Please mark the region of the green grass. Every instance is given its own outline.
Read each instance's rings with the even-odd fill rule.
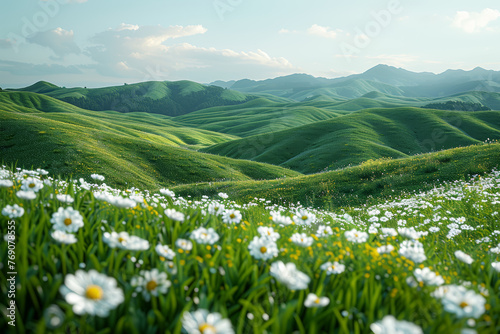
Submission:
[[[462,179],[469,175],[485,173],[500,165],[500,144],[476,145],[398,159],[385,159],[371,160],[357,166],[329,172],[280,180],[263,181],[205,183],[178,186],[173,189],[184,196],[214,195],[221,191],[229,194],[231,198],[243,201],[251,200],[257,192],[261,196],[276,202],[281,202],[291,203],[299,201],[308,205],[333,208],[341,206],[360,205],[379,198],[397,196],[415,191],[430,189],[440,181],[450,181]]]
[[[301,174],[280,167],[248,161],[241,161],[197,152],[193,149],[234,139],[234,136],[185,127],[174,122],[166,116],[138,113],[98,112],[83,110],[51,98],[31,93],[0,93],[0,99],[11,101],[0,105],[0,143],[3,163],[16,163],[20,166],[30,167],[35,166],[49,169],[56,174],[80,176],[93,172],[109,174],[109,183],[115,185],[135,184],[137,186],[156,188],[163,184],[170,185],[203,181],[265,179],[271,179],[287,176],[296,176]]]
[[[347,115],[286,130],[252,136],[219,144],[203,149],[202,151],[240,159],[246,159],[279,165],[307,174],[359,164],[370,159],[376,159],[384,157],[401,158],[416,154],[475,144],[488,139],[500,139],[500,111],[466,113],[462,112],[440,111],[404,107],[387,109],[371,109],[355,112]]]

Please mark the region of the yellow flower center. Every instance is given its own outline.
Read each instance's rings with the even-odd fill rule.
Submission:
[[[214,210],[217,211],[219,210],[219,207],[214,207]]]
[[[121,244],[122,243],[126,240],[124,238],[120,237],[119,236],[118,240]]]
[[[30,183],[29,186],[29,188],[34,188],[35,187],[35,183]]]
[[[317,304],[321,303],[320,302],[320,299],[318,298],[315,299],[317,300],[313,301]]]
[[[72,224],[72,220],[70,218],[66,218],[64,221],[64,223],[67,227],[68,226]]]
[[[270,237],[271,233],[269,230],[267,233]]]
[[[234,219],[235,218],[235,214],[233,213],[231,213],[230,216],[231,219]]]
[[[333,271],[335,269],[335,265],[332,265],[331,268]]]
[[[97,300],[98,300],[102,299],[103,293],[103,291],[101,287],[97,285],[89,285],[86,290],[86,294],[85,294],[88,299]]]
[[[202,334],[206,332],[211,332],[215,333],[216,329],[215,327],[206,323],[204,323],[200,325],[198,329]]]
[[[260,252],[262,253],[266,253],[267,252],[267,248],[263,246],[263,247],[260,248]]]
[[[304,214],[301,218],[303,219],[301,220],[306,220],[309,218],[305,215]]]
[[[207,233],[202,233],[203,238],[204,237],[207,237]]]
[[[458,305],[462,308],[464,308],[470,305],[468,303],[464,301],[465,302],[463,302]]]
[[[354,235],[357,239],[358,235],[356,232]]]
[[[146,288],[148,291],[152,291],[156,289],[158,285],[156,281],[152,280],[150,281],[146,284]]]

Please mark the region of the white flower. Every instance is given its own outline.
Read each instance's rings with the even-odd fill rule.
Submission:
[[[62,194],[58,194],[56,197],[60,202],[69,203],[73,203],[74,201],[74,199],[69,195]]]
[[[493,269],[494,269],[498,272],[500,272],[500,262],[492,262],[491,264]]]
[[[358,243],[362,243],[367,241],[369,236],[368,233],[360,231],[357,230],[357,229],[353,229],[345,232],[344,235],[348,241]]]
[[[428,285],[435,286],[439,286],[445,283],[444,279],[440,276],[435,273],[428,268],[422,268],[424,269],[417,268],[414,272],[415,278],[416,278],[418,282],[423,282],[423,284]]]
[[[313,293],[309,293],[304,302],[305,307],[309,308],[316,307],[323,307],[328,305],[330,301],[328,297],[319,297]]]
[[[200,227],[192,232],[191,237],[195,241],[200,244],[208,244],[212,245],[219,240],[219,236],[212,227],[207,229],[203,227]]]
[[[132,208],[136,206],[136,202],[133,200],[129,198],[124,198],[120,196],[107,196],[106,201],[114,206],[118,207],[119,208]]]
[[[0,179],[0,188],[3,187],[8,188],[13,187],[14,184],[13,183],[11,180],[6,180]]]
[[[380,229],[381,235],[381,237],[384,238],[395,236],[399,235],[398,234],[397,231],[393,228],[382,228]]]
[[[63,295],[67,303],[72,304],[74,313],[80,315],[86,314],[104,317],[108,316],[110,310],[115,308],[124,301],[123,291],[118,287],[115,279],[99,273],[95,269],[88,272],[77,270],[75,275],[71,274],[66,275],[64,284],[60,289],[61,294]]]
[[[274,223],[285,226],[291,225],[292,224],[292,220],[291,218],[287,216],[283,216],[278,212],[272,211],[271,214],[272,219]]]
[[[68,234],[60,230],[54,230],[51,234],[52,238],[58,242],[64,244],[72,244],[77,242],[77,239],[74,234]]]
[[[101,182],[105,180],[105,177],[101,175],[97,174],[93,173],[95,174],[91,174],[91,178],[97,181],[101,181]]]
[[[242,216],[239,210],[229,209],[231,210],[228,210],[224,211],[222,219],[224,223],[229,224],[237,224],[241,222]]]
[[[149,249],[149,243],[148,241],[136,236],[130,235],[126,232],[122,232],[118,233],[113,231],[112,233],[106,232],[103,235],[103,240],[109,247],[114,248],[118,247],[118,248],[135,251],[141,251]]]
[[[406,240],[401,243],[399,253],[400,255],[405,257],[416,263],[420,263],[426,260],[427,259],[425,253],[423,246],[423,244],[418,241],[412,241]]]
[[[209,204],[208,208],[208,212],[209,214],[217,216],[222,214],[223,213],[225,209],[225,205],[218,202],[213,202]]]
[[[37,192],[41,189],[42,189],[44,185],[43,182],[38,179],[32,177],[28,177],[22,181],[21,188],[22,191],[30,191]]]
[[[169,260],[171,260],[175,257],[176,253],[167,245],[163,245],[159,244],[155,247],[155,249],[159,256],[161,256]]]
[[[439,232],[440,228],[438,227],[432,226],[434,227],[430,227],[429,229],[429,232],[434,233]]]
[[[2,215],[6,216],[12,219],[15,218],[17,218],[23,216],[24,212],[24,210],[23,208],[16,204],[12,205],[8,205],[2,209]]]
[[[390,253],[395,249],[393,245],[387,244],[389,245],[384,245],[377,248],[377,251],[379,254],[383,254]]]
[[[319,226],[317,233],[316,233],[318,237],[325,237],[333,235],[333,231],[331,227],[329,226],[325,226],[321,225],[323,226]]]
[[[293,218],[294,222],[299,225],[310,225],[316,221],[316,216],[313,214],[304,209],[299,209],[296,214]]]
[[[295,233],[290,238],[293,243],[299,246],[306,247],[308,247],[312,245],[314,241],[314,239],[310,236],[304,233]]]
[[[36,198],[36,193],[33,191],[27,191],[19,190],[21,191],[17,191],[16,196],[21,199],[28,200],[32,200]]]
[[[250,243],[248,247],[251,256],[257,259],[268,260],[274,257],[278,257],[278,249],[276,243],[270,239],[265,237],[260,237],[255,236],[253,240]]]
[[[175,243],[176,247],[177,247],[185,251],[190,251],[193,247],[193,245],[191,241],[184,239],[180,238],[178,239],[177,239]]]
[[[221,198],[226,199],[228,198],[228,195],[226,193],[220,192],[218,194]]]
[[[80,228],[84,226],[83,218],[78,210],[76,210],[70,207],[66,208],[60,207],[57,212],[53,213],[52,217],[50,221],[53,225],[54,229],[66,232],[72,233],[77,232]]]
[[[165,210],[165,215],[172,220],[182,222],[184,221],[185,217],[183,213],[179,212],[174,209],[169,209]]]
[[[485,311],[485,306],[486,300],[482,295],[478,294],[471,290],[467,290],[464,286],[450,285],[444,294],[441,301],[442,301],[443,307],[447,312],[453,313],[460,318],[479,318]]]
[[[398,229],[398,233],[402,236],[407,238],[416,240],[420,238],[422,236],[427,234],[429,232],[417,232],[414,227],[408,227],[410,228],[404,227],[399,227]]]
[[[257,230],[262,237],[266,237],[270,239],[275,242],[280,238],[280,234],[274,231],[275,230],[271,227],[268,227],[260,226]]]
[[[303,290],[307,288],[310,281],[310,279],[307,275],[300,271],[296,269],[296,265],[291,262],[285,265],[281,260],[276,262],[272,263],[270,270],[270,274],[277,279],[280,283],[284,284],[291,290]]]
[[[469,264],[470,264],[474,261],[472,257],[469,255],[463,252],[463,251],[458,250],[454,252],[457,259],[464,263]]]
[[[227,319],[222,318],[221,314],[217,313],[210,313],[206,310],[200,309],[194,312],[184,312],[182,319],[182,324],[184,331],[190,334],[234,334],[234,331],[232,327],[231,322]]]
[[[326,271],[327,275],[335,274],[339,274],[345,271],[345,265],[341,264],[337,262],[331,263],[332,262],[327,262],[323,264],[322,264],[320,268],[322,270]]]
[[[143,297],[146,301],[149,301],[152,295],[156,297],[160,294],[165,294],[170,286],[171,286],[171,282],[167,278],[167,274],[164,272],[159,272],[156,268],[149,271],[140,271],[139,276],[134,276],[131,280],[131,286],[136,288],[135,291],[139,293],[142,293]]]
[[[175,193],[172,191],[166,188],[162,188],[164,189],[160,189],[160,193],[162,194],[170,197],[173,198],[175,197]]]
[[[370,325],[370,329],[376,334],[423,334],[422,329],[418,326],[410,322],[397,320],[394,316],[390,315],[386,315],[381,321],[378,321]]]

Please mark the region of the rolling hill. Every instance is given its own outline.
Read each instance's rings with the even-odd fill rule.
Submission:
[[[18,166],[45,168],[62,175],[85,176],[95,172],[105,174],[110,184],[123,185],[148,186],[154,188],[167,185],[205,181],[229,180],[271,179],[287,176],[296,176],[301,174],[280,167],[248,161],[243,161],[196,152],[195,148],[238,138],[233,136],[185,127],[175,123],[169,117],[143,113],[130,113],[124,114],[113,111],[100,112],[84,110],[44,95],[25,92],[0,92],[0,142],[1,158],[4,164],[17,163]]]
[[[475,144],[488,139],[500,139],[500,111],[467,113],[402,107],[389,109],[371,109],[355,112],[348,115],[268,134],[257,135],[215,145],[201,150],[238,159],[248,159],[283,166],[304,173],[311,173],[359,164],[367,160],[385,157],[400,158],[416,154]]]

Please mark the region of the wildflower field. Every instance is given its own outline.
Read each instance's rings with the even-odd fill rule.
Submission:
[[[473,176],[466,181],[444,183],[429,191],[380,202],[374,206],[346,207],[327,211],[295,204],[281,205],[259,197],[248,203],[237,203],[222,192],[215,198],[182,198],[166,188],[156,192],[132,188],[123,191],[106,186],[104,176],[94,174],[85,180],[56,180],[43,170],[13,170],[3,167],[0,171],[0,247],[2,292],[0,328],[20,333],[380,333],[499,333],[500,327],[500,172],[495,171],[483,176]],[[13,292],[15,312],[9,312]],[[7,325],[15,320],[15,327]]]

